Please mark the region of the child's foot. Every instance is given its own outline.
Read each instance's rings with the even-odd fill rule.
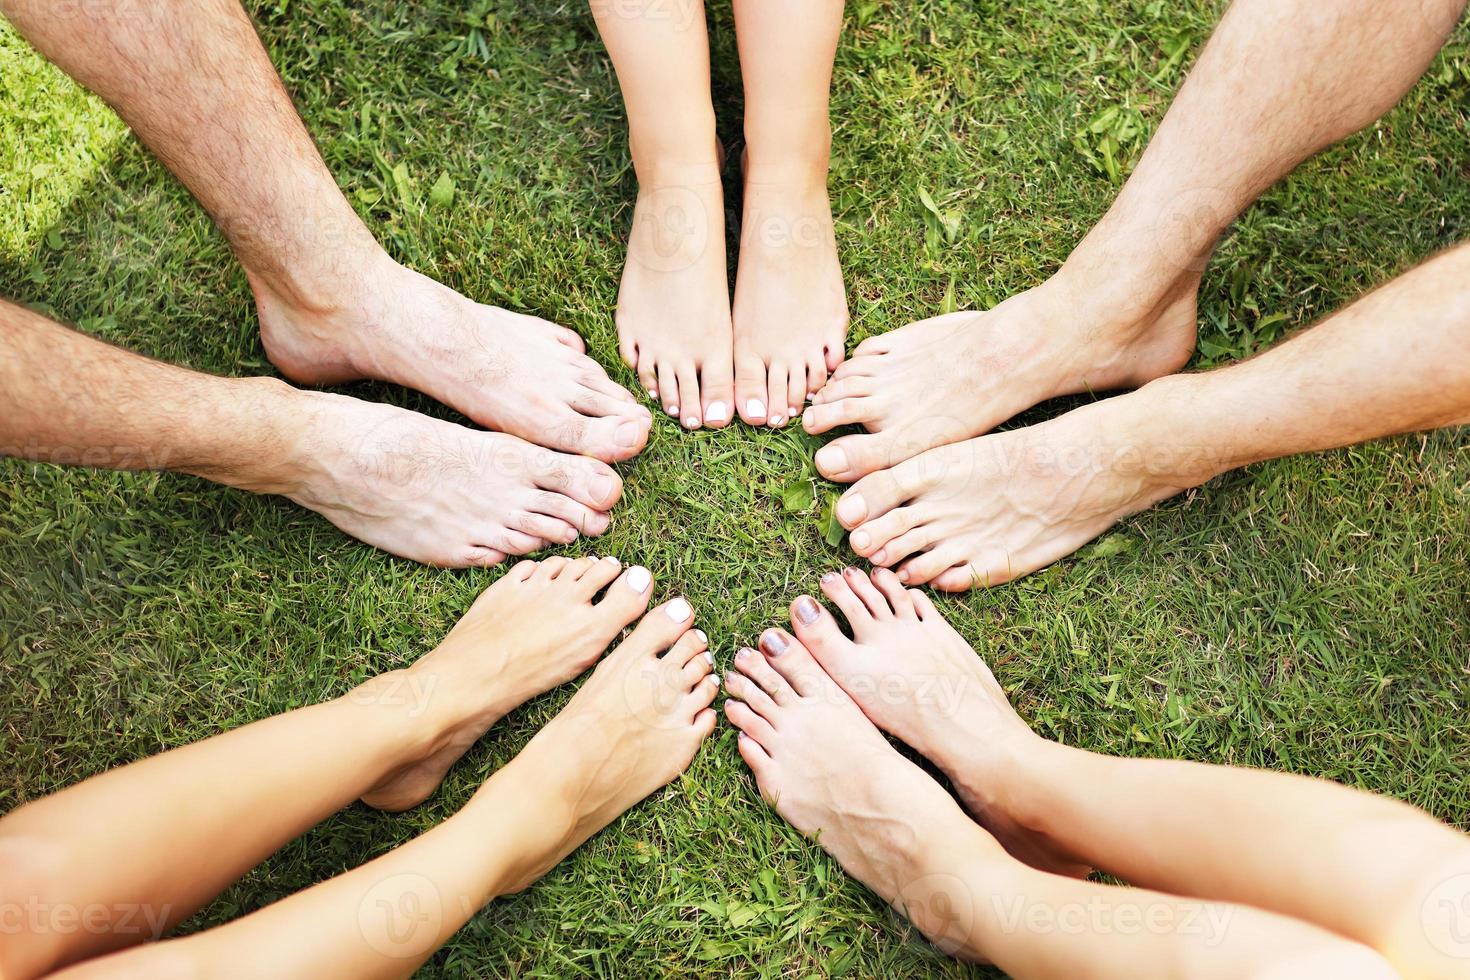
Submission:
[[[282,494],[319,513],[347,533],[367,543],[412,560],[444,567],[486,566],[554,544],[567,544],[581,535],[601,535],[609,525],[608,513],[621,495],[621,481],[611,468],[597,460],[550,451],[505,434],[479,431],[395,407],[332,394],[292,392],[300,407],[287,423],[296,429],[290,444],[260,464],[272,471],[264,479],[237,481],[251,489]]]
[[[1170,446],[1149,433],[1163,422],[1146,394],[1164,390],[1153,387],[1086,406],[1045,422],[934,449],[860,480],[841,497],[834,513],[850,531],[850,546],[874,565],[894,568],[904,585],[960,591],[1006,583],[1067,556],[1118,521],[1214,476],[1213,458],[1195,446]],[[1153,385],[1171,385],[1176,379],[1162,379]]]
[[[956,912],[936,890],[951,880],[957,864],[1000,854],[993,841],[971,822],[942,788],[914,764],[903,758],[797,640],[776,629],[762,636],[763,652],[741,650],[726,681],[726,718],[740,730],[739,751],[754,774],[762,796],[790,823],[833,855],[848,872],[909,916],[920,930],[953,953],[975,955],[963,936],[946,934]]]
[[[1039,403],[1062,395],[1137,386],[1181,369],[1194,350],[1197,278],[1186,281],[1158,306],[1134,316],[1109,308],[1093,316],[1094,305],[1069,281],[1058,276],[1041,287],[1013,297],[989,312],[960,312],[914,323],[864,341],[817,395],[802,419],[807,432],[818,435],[844,425],[862,425],[869,433],[840,437],[816,453],[817,468],[828,478],[846,483],[894,466],[925,451],[978,436]]]
[[[807,179],[764,180],[759,174],[746,174],[740,251],[733,309],[737,406],[742,419],[751,424],[780,427],[799,415],[809,396],[821,390],[842,361],[848,324],[848,310],[824,172]]]
[[[567,812],[547,812],[545,822],[556,843],[533,866],[525,868],[509,890],[521,889],[630,807],[686,770],[717,721],[710,706],[719,688],[705,634],[693,627],[693,611],[685,600],[677,598],[649,612],[629,637],[600,663],[567,705],[505,769],[531,773],[538,786],[551,786],[558,801],[567,804]]]
[[[1015,823],[1007,797],[1008,787],[1027,777],[1026,752],[1041,741],[1017,715],[985,662],[944,619],[924,593],[906,590],[893,573],[883,568],[870,578],[852,568],[822,576],[821,589],[843,614],[853,635],[849,640],[830,613],[811,597],[803,596],[792,605],[792,620],[797,636],[830,675],[874,723],[930,759],[948,775],[968,810],[1018,859],[1046,871],[1084,877],[1090,871],[1043,836]]]
[[[730,303],[727,274],[722,186],[718,165],[712,163],[707,167],[686,168],[676,180],[640,187],[620,290],[616,320],[623,358],[638,374],[650,397],[687,428],[723,428],[733,417],[733,377]]]
[[[369,806],[396,812],[418,805],[438,788],[449,768],[499,719],[527,700],[574,678],[590,668],[618,633],[646,609],[651,595],[651,574],[638,565],[624,572],[617,558],[550,559],[520,563],[482,594],[439,646],[408,669],[378,679],[361,690],[400,698],[427,723],[443,729],[423,758],[395,771],[362,798]]]
[[[280,296],[264,282],[253,278],[264,346],[273,363],[287,376],[303,383],[328,385],[371,377],[415,388],[458,410],[482,426],[522,437],[536,444],[612,462],[632,458],[644,447],[651,425],[651,414],[585,353],[583,342],[573,331],[541,319],[475,303],[439,283],[403,267],[378,252],[340,274],[330,293],[340,298],[318,308],[308,308]]]

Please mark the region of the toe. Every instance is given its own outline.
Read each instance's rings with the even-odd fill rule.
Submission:
[[[582,426],[581,449],[590,457],[609,462],[621,462],[636,456],[645,448],[651,427],[651,417],[619,415],[587,419]]]
[[[810,434],[821,434],[841,426],[854,425],[865,425],[873,421],[876,415],[876,403],[874,399],[863,397],[852,397],[814,404],[806,408],[802,416],[803,427]],[[835,453],[825,454],[820,450],[817,456],[818,468],[827,476],[829,468],[833,474],[828,478],[840,478],[851,470],[850,460],[841,458]]]
[[[696,714],[691,724],[696,742],[696,748],[714,732],[718,721],[718,714],[712,709],[707,704]]]
[[[841,523],[850,529],[876,519],[909,501],[931,485],[931,479],[926,474],[922,462],[910,461],[888,470],[881,471],[861,479],[841,497],[836,507],[836,515]]]
[[[687,429],[698,429],[702,424],[702,404],[697,370],[691,362],[679,366],[675,372],[679,387],[678,403],[681,424]]]
[[[933,578],[928,584],[935,589],[947,592],[963,592],[985,587],[987,583],[971,564],[967,562],[950,568]],[[927,619],[931,615],[938,615],[936,610],[933,614],[920,613],[920,618]],[[987,584],[1001,584],[996,581]],[[924,602],[929,603],[926,596]],[[929,608],[933,608],[930,602]]]
[[[693,611],[688,601],[681,597],[677,597],[646,614],[625,645],[642,655],[657,656],[668,650],[692,625]]]
[[[591,558],[587,567],[578,579],[588,597],[595,595],[618,577],[623,568],[621,562],[615,557]]]
[[[704,424],[712,428],[724,428],[733,418],[735,399],[733,372],[727,361],[726,363],[714,366],[707,364],[702,368],[700,379],[703,402],[703,414]]]
[[[507,559],[507,555],[503,551],[481,546],[472,546],[465,551],[462,562],[455,563],[467,567],[490,567],[499,564]]]
[[[508,520],[508,525],[513,529],[553,544],[569,544],[577,540],[579,533],[577,528],[563,520],[536,513],[520,512],[512,515]]]
[[[633,359],[630,363],[636,370],[640,383],[649,397],[657,401],[659,392],[658,380],[654,362],[652,358],[644,357],[640,358],[635,354]]]
[[[797,637],[824,667],[833,667],[835,663],[841,663],[843,656],[853,650],[853,644],[842,632],[834,617],[819,603],[809,596],[802,596],[793,603],[791,610],[791,620]]]
[[[823,404],[850,398],[858,398],[870,396],[880,389],[871,378],[864,376],[856,376],[840,379],[833,377],[815,394],[812,400],[814,404]]]
[[[807,368],[805,364],[796,364],[790,370],[785,401],[787,408],[786,417],[793,422],[800,417],[803,407],[806,403],[808,391]]]
[[[918,617],[908,591],[893,572],[885,568],[876,570],[871,577],[872,582],[887,600],[896,617],[900,619],[913,620]]]
[[[651,599],[652,574],[644,566],[632,566],[611,585],[596,606],[598,610],[624,626],[631,622],[646,610]],[[615,560],[606,560],[600,564],[616,568]],[[596,571],[597,576],[604,574],[600,566]]]
[[[559,519],[583,533],[595,536],[606,530],[609,520],[606,512],[593,510],[564,494],[543,490],[535,492],[525,509],[530,512]]]
[[[595,511],[608,512],[622,496],[622,481],[615,471],[601,462],[585,458],[559,456],[538,467],[534,475],[537,486],[542,489],[559,492]]]
[[[967,561],[963,548],[953,543],[941,543],[935,547],[916,555],[903,563],[897,570],[897,575],[901,583],[909,587],[915,587],[929,583],[932,579],[957,565]],[[989,584],[1000,584],[992,580]]]
[[[656,368],[657,384],[663,410],[671,417],[678,418],[681,407],[679,400],[679,388],[676,375],[671,364],[660,362]]]
[[[843,572],[845,581],[875,620],[887,620],[892,618],[892,611],[883,595],[873,585],[868,576],[855,568],[848,568]]]
[[[808,363],[806,374],[806,387],[801,404],[804,404],[825,387],[828,379],[828,365],[820,355]]]
[[[918,589],[909,589],[908,594],[920,621],[929,622],[937,619],[943,621],[943,617],[928,596]],[[968,582],[968,568],[962,569],[952,569],[948,572],[941,574],[940,579],[948,576],[953,572],[963,570],[966,574],[966,578]],[[959,589],[953,589],[949,591],[962,591]]]
[[[509,555],[523,555],[538,551],[549,545],[545,540],[502,526],[497,525],[488,528],[480,535],[478,545],[505,552]]]
[[[787,419],[789,402],[788,391],[789,372],[785,364],[777,363],[771,365],[767,375],[767,383],[766,404],[768,412],[767,424],[773,427],[782,427]]]
[[[896,447],[902,446],[902,434],[881,432],[849,435],[831,442],[817,453],[815,462],[822,475],[833,481],[851,482],[901,463],[928,447],[918,447],[910,454]],[[853,410],[861,413],[859,419],[864,424],[877,422],[877,412],[872,398],[866,398]]]
[[[599,364],[597,372],[588,372],[582,376],[582,384],[586,387],[623,403],[623,411],[627,412],[630,406],[638,406],[637,400],[631,392],[611,379]]]
[[[763,743],[767,743],[775,736],[775,731],[768,722],[741,700],[727,700],[724,707],[725,714],[730,723],[740,731]]]
[[[797,696],[785,679],[771,667],[767,659],[761,652],[745,649],[738,653],[735,660],[735,667],[757,685],[778,706],[791,703]]]
[[[851,531],[849,542],[854,552],[865,557],[875,556],[895,539],[912,530],[919,518],[919,511],[913,507],[900,507],[864,523]]]
[[[736,406],[742,420],[748,424],[758,426],[766,424],[769,417],[766,384],[766,374],[765,365],[759,359],[742,355],[736,359],[735,390]]]
[[[771,629],[762,636],[762,647],[768,661],[772,666],[801,697],[818,698],[827,703],[832,703],[833,699],[846,700],[845,694],[814,658],[804,644],[783,630]]]
[[[749,648],[744,648],[736,654],[735,661],[736,670],[727,672],[724,679],[725,689],[729,696],[749,706],[751,710],[773,724],[777,714],[776,702],[749,676],[742,671],[745,665],[753,662],[759,655]]]
[[[934,544],[936,539],[935,529],[929,525],[921,525],[888,541],[870,555],[869,560],[875,566],[890,567],[917,553],[923,552]]]
[[[504,577],[504,581],[517,582],[524,582],[530,580],[539,566],[539,562],[532,560],[524,560],[517,563]]]
[[[767,751],[754,735],[748,732],[742,731],[737,739],[738,749],[742,758],[751,770],[765,796],[767,783],[772,774],[772,760]]]
[[[569,563],[568,559],[562,556],[552,556],[540,561],[533,577],[533,581],[548,583],[556,580]]]
[[[857,634],[872,622],[872,617],[866,606],[850,587],[844,574],[830,571],[821,577],[821,590],[839,609],[848,623]]]
[[[688,630],[679,640],[662,658],[671,670],[683,671],[686,667],[692,669],[688,679],[691,686],[711,670],[712,665],[706,655],[709,646],[701,630]]]
[[[710,706],[718,695],[720,688],[718,676],[707,672],[698,678],[691,682],[691,688],[685,698],[684,705],[689,716],[693,717]]]

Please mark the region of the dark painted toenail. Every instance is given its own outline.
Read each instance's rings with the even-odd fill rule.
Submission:
[[[820,581],[824,584],[834,584],[840,580],[840,575],[835,572],[828,572],[823,574]]]
[[[744,662],[750,659],[754,652],[753,650],[747,647],[739,650],[736,654],[734,659],[738,662]]]
[[[761,643],[766,652],[774,656],[782,654],[788,648],[789,644],[785,636],[781,631],[773,629],[767,631],[762,637]]]
[[[818,619],[820,611],[814,600],[809,597],[803,596],[797,601],[795,610],[798,621],[803,625],[810,625]]]

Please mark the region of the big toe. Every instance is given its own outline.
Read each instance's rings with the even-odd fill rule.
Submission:
[[[647,609],[652,595],[652,574],[645,566],[631,566],[608,586],[602,598],[596,604],[596,608],[620,629],[628,625]],[[604,559],[607,565],[616,567],[616,559]]]
[[[681,597],[677,597],[651,611],[643,617],[624,646],[634,656],[655,656],[669,649],[693,625],[694,613],[688,601]]]

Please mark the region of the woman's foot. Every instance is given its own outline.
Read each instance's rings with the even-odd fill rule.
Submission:
[[[518,564],[481,595],[439,646],[408,669],[368,682],[355,697],[399,697],[412,713],[439,732],[422,757],[396,770],[363,796],[363,803],[396,813],[419,804],[436,790],[451,766],[499,719],[531,698],[575,678],[592,666],[617,634],[647,608],[653,580],[648,570],[637,565],[624,572],[617,558],[552,559]]]
[[[773,629],[762,637],[763,652],[742,649],[726,679],[726,718],[740,730],[739,752],[754,774],[762,796],[790,823],[833,855],[848,872],[910,917],[921,931],[955,953],[975,955],[959,937],[945,934],[955,918],[941,891],[959,863],[1000,855],[995,843],[969,820],[943,788],[889,745],[880,732],[796,638]]]
[[[736,401],[741,418],[749,424],[779,427],[798,417],[809,396],[821,390],[843,359],[849,316],[823,168],[799,179],[788,172],[768,176],[746,172],[740,251],[733,309]]]
[[[877,566],[896,568],[899,580],[908,587],[926,584],[948,592],[998,585],[1030,573],[1074,552],[1114,523],[1210,478],[1216,471],[1197,447],[1169,447],[1148,434],[1161,420],[1144,397],[1151,387],[1081,408],[1046,422],[937,448],[861,479],[839,499],[835,515],[850,532],[852,550]]]
[[[688,429],[725,427],[733,417],[733,377],[730,302],[727,275],[723,195],[718,163],[664,172],[640,187],[619,295],[616,320],[623,358],[637,373],[649,396]]]
[[[593,459],[553,452],[504,434],[474,430],[403,409],[332,394],[292,393],[297,408],[287,422],[296,433],[281,457],[264,461],[272,471],[267,479],[231,481],[256,491],[279,493],[319,513],[348,534],[401,557],[443,567],[488,566],[554,544],[568,544],[581,535],[600,536],[610,524],[608,512],[621,496],[621,480],[608,465]]]
[[[481,425],[551,448],[615,462],[636,456],[645,445],[651,425],[651,414],[587,355],[582,341],[573,331],[541,319],[479,304],[377,252],[351,267],[324,293],[338,298],[313,306],[293,301],[253,276],[263,343],[270,359],[286,376],[305,384],[326,385],[370,378],[406,385],[438,399]]]
[[[792,621],[797,637],[874,724],[905,742],[940,767],[947,774],[968,810],[1018,859],[1046,871],[1082,877],[1090,871],[1038,832],[1020,826],[1009,803],[1009,788],[1031,776],[1027,753],[1041,741],[1017,715],[987,665],[941,615],[924,593],[906,589],[892,572],[882,568],[869,577],[853,568],[821,577],[822,592],[838,607],[853,634],[849,640],[831,614],[814,599],[805,595],[792,604]]]
[[[1090,292],[1060,274],[1041,287],[1013,297],[989,312],[959,312],[915,323],[864,341],[817,394],[802,420],[807,432],[818,435],[844,425],[861,425],[868,433],[839,438],[817,452],[816,467],[828,478],[846,483],[894,466],[925,451],[978,436],[1039,403],[1063,395],[1137,386],[1183,368],[1194,351],[1197,277],[1171,287],[1165,299],[1138,312],[1118,313],[1128,307],[1109,306],[1093,317],[1091,297],[1105,295],[1104,291]]]
[[[505,769],[531,774],[537,787],[549,787],[560,805],[544,813],[550,847],[519,871],[510,891],[524,887],[623,812],[685,771],[716,724],[716,713],[709,707],[720,688],[705,634],[693,628],[693,611],[685,599],[677,598],[649,612],[621,645],[603,659],[567,705]]]

